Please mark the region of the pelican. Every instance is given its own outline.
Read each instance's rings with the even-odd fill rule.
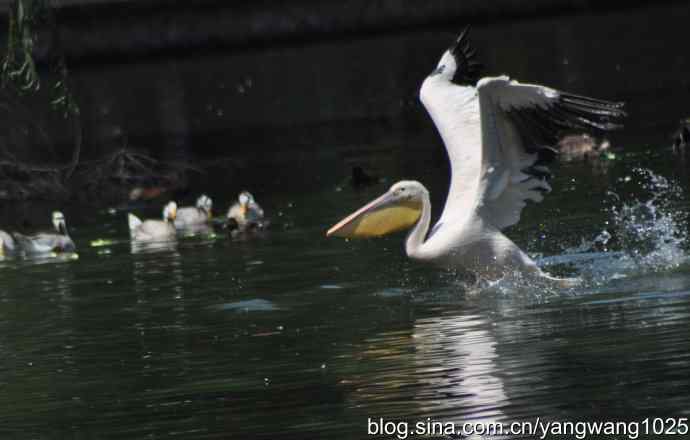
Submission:
[[[451,179],[447,198],[440,218],[430,231],[431,207],[428,190],[418,181],[396,182],[386,193],[344,219],[327,231],[327,236],[356,237],[379,236],[410,228],[405,244],[406,253],[411,259],[433,262],[445,267],[468,270],[481,278],[492,280],[515,276],[549,281],[561,286],[573,285],[578,279],[557,279],[543,272],[534,261],[501,231],[517,223],[527,201],[541,202],[544,194],[552,190],[546,179],[551,175],[545,164],[554,159],[559,132],[563,130],[612,129],[620,127],[615,121],[625,115],[621,104],[575,95],[539,85],[523,84],[504,76],[478,78],[479,64],[474,59],[474,53],[467,40],[469,30],[465,29],[450,48],[443,54],[436,68],[424,81],[420,90],[420,99],[434,123],[445,145],[451,164]]]
[[[14,254],[16,250],[16,244],[12,236],[8,233],[0,229],[0,257]]]
[[[13,235],[19,248],[26,254],[38,254],[54,252],[74,252],[76,247],[67,230],[65,218],[62,212],[56,211],[52,213],[52,223],[55,231],[45,232],[41,232],[30,235],[26,235],[15,232]]]
[[[177,205],[174,201],[170,201],[164,208],[162,218],[162,220],[155,220],[151,219],[143,221],[133,214],[128,214],[128,221],[131,238],[137,241],[165,241],[174,239],[176,236],[176,231],[174,223],[177,213]]]
[[[238,197],[238,201],[229,208],[227,215],[227,226],[231,231],[234,230],[244,231],[252,229],[261,229],[265,227],[264,212],[255,200],[251,193],[247,191],[242,191]]]
[[[195,207],[182,207],[177,210],[177,214],[174,223],[175,227],[180,228],[202,225],[208,223],[212,216],[212,200],[207,195],[203,194],[197,199]]]

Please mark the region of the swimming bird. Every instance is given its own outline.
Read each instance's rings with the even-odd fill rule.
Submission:
[[[573,134],[566,136],[559,140],[558,145],[559,157],[562,162],[587,161],[594,160],[601,157],[610,150],[611,145],[608,140],[599,141],[587,134]]]
[[[678,151],[690,145],[690,119],[684,120],[686,121],[681,121],[681,125],[677,131],[674,135],[673,140],[673,145],[674,151]]]
[[[226,227],[231,231],[244,231],[256,229],[263,229],[266,225],[263,209],[257,203],[251,193],[247,191],[242,191],[238,197],[238,201],[233,204],[229,209],[227,213],[227,220]]]
[[[540,202],[551,189],[547,179],[551,174],[545,163],[555,158],[558,135],[561,130],[610,129],[620,127],[614,122],[625,115],[621,104],[575,95],[539,85],[523,84],[504,76],[478,78],[480,64],[474,60],[474,53],[467,40],[469,30],[465,29],[456,41],[442,56],[436,68],[424,81],[420,90],[420,100],[430,115],[445,145],[451,164],[451,179],[447,198],[440,218],[431,230],[431,206],[428,190],[418,181],[402,181],[394,184],[386,193],[344,219],[327,231],[328,236],[357,237],[379,236],[410,228],[405,244],[406,255],[416,260],[435,262],[446,267],[468,270],[481,278],[493,280],[514,276],[553,281],[560,285],[573,285],[573,279],[559,280],[543,272],[532,259],[501,231],[517,223],[527,201]]]
[[[14,254],[16,250],[16,245],[14,240],[12,236],[8,233],[0,229],[0,257]]]
[[[175,227],[182,228],[201,225],[209,222],[212,216],[212,200],[207,195],[203,194],[196,200],[196,206],[192,207],[182,207],[177,210],[177,214],[174,223]]]
[[[52,223],[55,231],[44,232],[40,232],[30,235],[26,235],[15,232],[13,236],[20,250],[27,254],[38,254],[54,252],[72,252],[76,251],[76,247],[67,230],[65,218],[63,213],[59,211],[52,212]]]
[[[176,230],[174,223],[177,213],[177,205],[174,201],[170,201],[164,208],[161,220],[150,219],[143,221],[136,216],[130,213],[128,215],[128,221],[131,238],[138,241],[165,241],[174,239],[176,236]]]

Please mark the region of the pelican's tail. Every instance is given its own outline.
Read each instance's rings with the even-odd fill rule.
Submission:
[[[130,213],[128,215],[128,221],[130,232],[133,233],[142,223],[142,221],[136,216]]]

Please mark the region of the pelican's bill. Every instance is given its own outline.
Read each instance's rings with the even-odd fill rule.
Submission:
[[[420,219],[422,208],[421,202],[416,200],[395,200],[391,193],[386,193],[347,217],[335,225],[327,231],[327,236],[335,236],[347,238],[365,238],[382,236],[412,227]]]

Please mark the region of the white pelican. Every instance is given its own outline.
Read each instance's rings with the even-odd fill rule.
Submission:
[[[229,209],[227,213],[227,221],[226,225],[230,231],[234,230],[243,231],[253,229],[262,229],[265,225],[263,209],[257,203],[251,193],[247,191],[242,191],[238,197],[238,201],[233,204]]]
[[[379,236],[411,227],[405,246],[407,255],[413,259],[434,262],[446,267],[466,269],[481,277],[494,280],[517,274],[553,281],[561,285],[570,285],[576,280],[558,280],[542,272],[532,259],[500,231],[519,222],[521,212],[527,201],[540,202],[551,189],[545,178],[551,176],[544,164],[555,157],[558,134],[561,130],[610,129],[620,127],[612,121],[623,116],[622,103],[614,103],[566,93],[539,85],[521,84],[505,76],[477,78],[479,65],[473,58],[474,52],[467,43],[467,28],[443,55],[435,70],[424,80],[420,92],[420,99],[433,120],[444,143],[451,163],[451,182],[442,215],[430,232],[431,212],[429,193],[420,182],[404,181],[394,184],[389,191],[335,225],[327,232],[327,236],[358,237]]]
[[[22,251],[27,254],[37,254],[55,252],[74,252],[76,247],[67,230],[65,218],[62,212],[56,211],[52,213],[52,223],[55,231],[45,232],[41,232],[30,235],[26,235],[18,233],[13,234],[17,244]]]
[[[197,199],[195,207],[181,207],[177,210],[177,214],[174,223],[175,227],[180,228],[202,225],[208,223],[212,216],[212,200],[207,195],[203,194]]]
[[[155,220],[151,219],[143,221],[133,214],[128,214],[128,221],[131,238],[137,241],[165,241],[174,239],[176,236],[176,231],[174,223],[177,213],[177,205],[174,201],[170,201],[164,208],[163,213],[163,220]]]

